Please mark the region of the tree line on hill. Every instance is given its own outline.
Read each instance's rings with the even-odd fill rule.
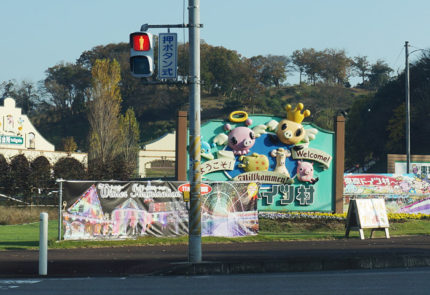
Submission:
[[[247,58],[235,51],[201,42],[202,119],[223,118],[233,110],[242,109],[252,113],[267,113],[284,116],[284,104],[303,101],[313,114],[309,119],[324,128],[333,129],[333,118],[339,111],[350,109],[347,124],[350,139],[347,143],[347,165],[357,165],[376,155],[380,157],[386,151],[402,151],[400,136],[401,100],[388,98],[397,81],[401,81],[402,75],[391,77],[392,70],[382,59],[371,65],[366,56],[347,57],[345,50],[327,49],[319,51],[312,48],[296,50],[289,56],[276,55],[258,56]],[[65,137],[72,137],[80,151],[90,151],[94,138],[91,130],[95,125],[90,113],[95,102],[94,68],[98,61],[107,60],[118,63],[113,79],[117,82],[120,98],[113,97],[117,129],[125,128],[125,123],[120,124],[120,117],[134,127],[127,132],[133,135],[133,146],[155,139],[175,128],[176,110],[187,110],[189,91],[185,85],[145,85],[142,81],[131,76],[129,70],[129,44],[119,43],[96,47],[82,53],[75,63],[61,63],[46,69],[46,78],[35,85],[30,82],[6,81],[0,84],[0,99],[11,96],[29,117],[40,132],[60,149],[70,149],[70,145],[61,144]],[[178,69],[180,80],[186,81],[188,74],[188,44],[180,44],[178,51]],[[294,72],[299,74],[300,84],[291,86],[287,85],[288,79]],[[91,154],[94,159],[103,159],[101,135],[99,135],[99,151]],[[131,158],[122,150],[121,160],[118,153],[111,154],[111,158],[123,162]],[[416,68],[427,67],[425,55],[411,70],[412,77]],[[349,80],[352,76],[361,77],[361,83],[350,89]],[[377,136],[386,143],[366,137],[376,129],[381,133]],[[373,125],[360,123],[364,117],[373,116],[365,121]],[[363,113],[370,104],[372,111]],[[116,137],[122,141],[128,136]],[[424,96],[425,90],[416,92]],[[415,99],[415,94],[411,94],[411,102]],[[158,60],[156,47],[154,59]],[[107,170],[114,172],[115,168],[111,167]],[[366,138],[366,144],[359,140]],[[400,97],[400,91],[394,94]],[[113,152],[118,147],[111,147]],[[128,111],[129,117],[124,119]]]
[[[370,160],[374,160],[379,163],[378,171],[386,171],[387,154],[406,154],[406,101],[405,72],[390,80],[373,95],[356,100],[351,107],[347,118],[346,131],[346,167],[362,166]],[[427,50],[410,68],[410,116],[411,154],[422,155],[429,155],[428,138],[430,134],[430,54]]]
[[[150,140],[162,135],[157,129],[164,131],[173,127],[173,118],[172,111],[186,106],[188,99],[188,87],[160,85],[156,86],[144,85],[137,79],[132,77],[129,72],[129,45],[124,43],[96,47],[82,53],[75,63],[60,63],[46,70],[46,78],[36,85],[27,81],[17,82],[12,80],[1,83],[0,91],[0,99],[10,96],[14,98],[25,113],[31,117],[42,131],[48,131],[48,136],[56,146],[61,146],[61,140],[65,134],[72,136],[76,139],[79,149],[88,150],[88,142],[86,136],[82,136],[82,132],[88,124],[86,114],[92,86],[91,69],[97,59],[114,59],[119,63],[121,76],[120,91],[122,99],[121,108],[122,112],[132,107],[140,124],[140,136],[143,141]],[[372,89],[378,88],[388,80],[391,70],[382,60],[371,66],[366,56],[349,58],[343,50],[328,49],[321,51],[310,49],[297,50],[290,56],[261,55],[248,58],[242,56],[236,51],[209,45],[203,42],[201,46],[201,67],[202,97],[216,97],[222,100],[228,109],[241,104],[257,111],[266,111],[264,99],[268,90],[283,88],[288,77],[294,71],[300,73],[301,81],[314,85],[344,86],[349,84],[348,80],[353,74],[362,77],[363,82],[360,87]],[[178,50],[179,74],[184,81],[188,74],[188,44],[181,44]],[[58,129],[50,128],[51,122],[61,123]],[[155,60],[157,60],[157,49],[155,49]]]

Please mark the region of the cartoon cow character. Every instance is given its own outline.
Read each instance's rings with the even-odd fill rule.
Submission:
[[[248,154],[250,149],[254,146],[256,138],[260,136],[260,134],[265,132],[265,125],[257,126],[253,129],[248,128],[252,123],[252,119],[247,119],[245,123],[248,126],[240,126],[233,129],[229,123],[224,125],[224,129],[229,132],[228,136],[223,133],[219,134],[214,138],[213,142],[220,145],[223,145],[227,143],[229,147],[233,150],[234,154],[239,156]],[[258,130],[256,133],[254,129]],[[264,128],[260,127],[263,126]]]
[[[268,158],[264,155],[253,153],[252,155],[248,156],[241,156],[239,157],[239,161],[243,163],[238,164],[239,169],[240,168],[244,168],[242,169],[247,172],[258,171],[267,171],[269,167],[269,163]]]
[[[297,172],[297,174],[296,174],[299,181],[304,182],[308,182],[312,184],[314,184],[319,180],[318,176],[317,178],[313,178],[314,169],[313,168],[313,163],[301,161],[298,161]]]

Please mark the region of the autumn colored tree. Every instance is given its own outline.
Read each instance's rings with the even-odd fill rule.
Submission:
[[[137,170],[137,162],[139,150],[139,126],[134,113],[133,109],[129,108],[124,115],[120,115],[119,121],[120,135],[120,140],[121,144],[120,148],[120,152],[117,157],[116,165],[115,170],[115,178],[125,180],[131,177]]]
[[[89,104],[88,120],[90,124],[89,145],[88,162],[90,175],[96,179],[110,179],[113,175],[113,163],[120,151],[120,141],[121,135],[119,125],[119,120],[121,97],[119,85],[121,79],[119,63],[115,60],[102,59],[104,60],[96,60],[92,70],[92,81],[91,100]]]
[[[68,153],[71,153],[76,151],[77,149],[77,145],[73,137],[74,136],[69,136],[62,139],[63,146],[63,150]]]

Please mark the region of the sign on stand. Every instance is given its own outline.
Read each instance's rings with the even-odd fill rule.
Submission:
[[[373,199],[355,199],[351,200],[348,211],[346,225],[346,232],[345,236],[349,237],[350,230],[358,230],[360,235],[360,239],[364,239],[364,235],[363,228],[372,229],[370,238],[372,238],[374,230],[384,230],[387,239],[390,238],[388,229],[389,227],[388,217],[386,212],[385,201],[383,198],[375,198]]]
[[[159,33],[159,46],[158,79],[170,79],[177,80],[177,33]]]

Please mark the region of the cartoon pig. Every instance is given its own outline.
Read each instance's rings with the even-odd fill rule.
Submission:
[[[228,144],[229,146],[233,151],[235,155],[244,155],[248,153],[250,148],[254,145],[255,141],[255,136],[253,131],[247,127],[237,127],[231,131],[228,136]]]
[[[254,145],[256,137],[254,131],[249,128],[244,126],[233,128],[228,135],[228,145],[233,151],[235,155],[245,155],[249,152],[250,148]],[[225,124],[224,129],[228,131],[231,129],[230,124]],[[252,119],[246,120],[246,125],[248,126],[252,124]]]
[[[297,177],[299,181],[304,182],[308,182],[312,184],[314,184],[319,180],[318,176],[317,178],[313,178],[313,174],[314,170],[313,167],[313,163],[301,161],[298,161],[297,172]]]
[[[233,129],[231,125],[227,123],[224,126],[224,130],[228,132],[228,136],[223,133],[218,134],[213,140],[213,144],[223,145],[227,144],[233,151],[234,155],[239,155],[239,156],[248,154],[251,148],[254,146],[256,138],[258,138],[263,132],[264,134],[267,127],[265,125],[261,125],[255,126],[252,130],[248,127],[243,126],[237,127]],[[252,125],[252,121],[249,117],[245,122],[246,126]]]

